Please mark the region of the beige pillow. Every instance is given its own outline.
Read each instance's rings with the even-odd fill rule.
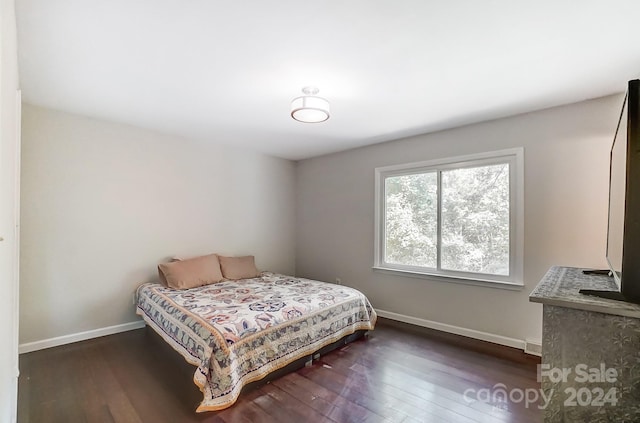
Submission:
[[[161,281],[169,287],[176,289],[186,289],[218,282],[223,279],[220,267],[220,263],[216,254],[211,254],[190,259],[174,261],[170,263],[162,263],[158,265],[159,276]]]
[[[162,285],[167,286],[168,286],[168,284],[164,275],[159,266],[158,267],[158,271],[159,279]],[[169,262],[174,262],[183,260],[180,257],[174,256],[169,259]]]
[[[260,275],[255,265],[254,256],[230,257],[219,256],[220,266],[222,271],[222,275],[227,279],[232,279],[230,280],[254,278]]]

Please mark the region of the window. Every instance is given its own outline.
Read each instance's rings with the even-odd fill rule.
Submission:
[[[523,223],[523,149],[519,148],[476,155],[380,168],[376,168],[376,248],[374,268],[385,271],[400,272],[414,276],[439,276],[453,278],[466,283],[497,283],[507,287],[522,287]]]

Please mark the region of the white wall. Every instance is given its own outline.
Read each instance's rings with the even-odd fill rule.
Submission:
[[[1,0],[0,5],[0,178],[0,235],[3,239],[0,243],[0,329],[0,422],[10,422],[16,419],[18,351],[17,339],[18,323],[18,268],[17,264],[18,244],[18,226],[19,128],[19,104],[17,100],[18,78],[14,0]]]
[[[366,293],[377,308],[414,317],[517,339],[541,338],[541,306],[528,302],[528,295],[551,264],[604,268],[608,151],[622,97],[614,96],[573,105],[357,149],[299,162],[296,167],[290,162],[235,148],[201,144],[124,125],[104,122],[28,105],[23,110],[22,214],[20,342],[27,343],[135,321],[131,297],[137,284],[156,278],[155,263],[174,254],[187,256],[211,252],[234,254],[255,253],[259,268],[293,273],[322,280],[334,281],[336,277]],[[525,288],[518,292],[395,276],[373,272],[374,167],[495,150],[524,145],[525,151]]]
[[[156,263],[173,255],[190,256],[216,252],[226,254],[254,254],[259,269],[294,273],[294,218],[295,168],[292,162],[236,148],[202,144],[133,127],[100,121],[24,104],[23,109],[22,171],[22,210],[20,343],[26,343],[136,321],[131,295],[140,283],[157,279]]]
[[[298,275],[330,281],[340,276],[342,283],[358,288],[367,294],[376,308],[412,317],[520,340],[541,338],[541,305],[528,303],[528,295],[551,265],[604,267],[608,181],[608,154],[622,100],[620,95],[605,98],[362,148],[299,162],[297,168],[296,270]],[[389,275],[372,271],[374,252],[374,167],[497,150],[520,146],[525,147],[525,252],[524,265],[525,289],[513,291]]]

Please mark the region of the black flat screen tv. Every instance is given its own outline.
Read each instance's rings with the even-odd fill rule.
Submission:
[[[584,294],[640,304],[640,80],[633,80],[628,82],[628,87],[610,153],[610,171],[608,221],[606,256],[611,275],[617,284],[618,291],[579,290]]]

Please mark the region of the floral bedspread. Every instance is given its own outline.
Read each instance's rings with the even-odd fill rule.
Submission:
[[[358,330],[373,330],[377,317],[367,298],[357,290],[348,287],[265,272],[257,278],[223,282],[185,290],[176,290],[154,283],[142,284],[137,291],[137,313],[176,350],[190,363],[197,366],[193,381],[202,389],[204,399],[196,411],[211,411],[229,407],[236,401],[243,386],[266,375],[335,341]]]

